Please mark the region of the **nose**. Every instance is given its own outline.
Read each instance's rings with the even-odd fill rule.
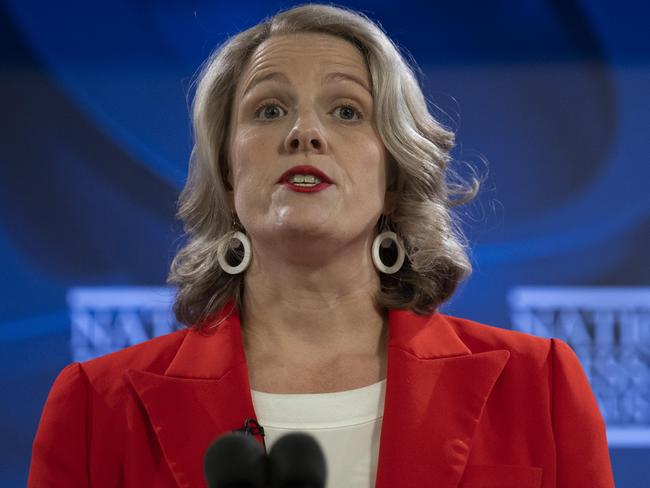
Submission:
[[[299,152],[309,152],[326,153],[328,148],[326,140],[317,121],[315,116],[309,118],[301,117],[288,134],[284,142],[285,150],[290,153]]]

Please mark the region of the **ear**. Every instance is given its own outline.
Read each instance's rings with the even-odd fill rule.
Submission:
[[[227,191],[233,191],[233,185],[231,173],[227,157],[223,156],[219,156],[219,169],[221,178],[224,186]]]
[[[229,168],[228,160],[225,158],[220,158],[219,166],[221,179],[223,183],[224,187],[226,191],[226,196],[229,206],[230,210],[234,212],[235,207],[234,204],[234,186],[232,178],[232,173]]]
[[[387,190],[385,194],[384,205],[382,214],[389,215],[394,212],[396,206],[398,195],[398,191],[394,190]]]
[[[385,194],[383,214],[390,215],[395,209],[399,194],[399,173],[397,164],[392,156],[388,153],[387,158],[387,186]]]

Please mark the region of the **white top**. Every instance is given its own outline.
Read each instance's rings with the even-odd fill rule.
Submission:
[[[264,428],[266,446],[269,451],[276,440],[283,435],[293,431],[305,432],[314,436],[323,449],[327,465],[327,477],[326,488],[374,488],[376,479],[381,424],[383,416],[386,380],[359,389],[330,393],[306,394],[275,394],[252,390],[252,400],[259,424]]]

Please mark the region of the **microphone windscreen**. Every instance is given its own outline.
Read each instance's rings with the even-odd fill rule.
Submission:
[[[261,445],[251,436],[240,433],[231,433],[218,437],[208,449],[204,457],[204,472],[209,488],[266,488],[266,478],[267,472],[266,455]]]
[[[324,455],[319,444],[311,435],[304,433],[290,433],[280,438],[273,446],[269,455],[269,470],[270,488],[324,488],[326,479],[326,463]]]

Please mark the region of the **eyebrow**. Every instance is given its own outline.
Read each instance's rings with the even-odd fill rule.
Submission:
[[[334,72],[326,75],[323,81],[323,84],[326,84],[338,81],[350,81],[355,83],[361,86],[366,91],[371,94],[371,90],[362,80],[355,76],[347,73],[339,72]]]
[[[257,85],[266,81],[275,81],[284,85],[289,85],[290,83],[286,75],[280,72],[272,72],[255,77],[251,80],[244,92],[243,97]],[[370,88],[361,80],[357,77],[348,73],[338,72],[328,73],[324,78],[322,85],[339,81],[350,81],[359,85],[370,94],[372,94]]]

